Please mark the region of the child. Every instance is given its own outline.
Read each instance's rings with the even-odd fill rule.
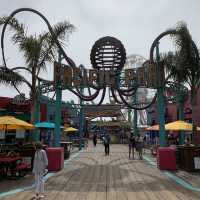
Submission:
[[[42,145],[39,141],[35,146],[36,150],[34,158],[33,171],[34,175],[35,173],[35,177],[36,195],[36,199],[45,197],[44,196],[44,182],[43,177],[46,171],[46,169],[48,165],[48,161],[46,153],[42,148]]]

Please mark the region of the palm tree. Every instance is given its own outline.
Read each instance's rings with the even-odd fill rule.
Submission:
[[[176,80],[179,84],[180,86],[180,83],[185,83],[188,85],[190,92],[190,101],[192,109],[192,113],[193,133],[193,140],[194,142],[196,137],[197,117],[197,96],[198,90],[200,86],[200,73],[199,54],[198,50],[195,43],[194,43],[185,23],[181,22],[177,27],[176,29],[179,34],[177,34],[173,35],[174,40],[176,46],[178,50],[175,55],[171,56],[171,61],[173,60],[172,64],[168,65],[168,70],[170,71],[172,78]]]
[[[0,66],[0,83],[6,85],[16,86],[20,85],[23,81],[23,77],[16,72],[14,72],[10,69],[6,68],[2,66]]]
[[[19,49],[23,54],[25,59],[26,67],[17,67],[11,70],[13,71],[22,70],[28,71],[31,75],[31,80],[28,80],[24,77],[22,77],[18,74],[21,78],[28,86],[30,89],[30,97],[32,101],[31,110],[31,122],[34,123],[35,121],[35,108],[38,97],[38,93],[37,89],[39,77],[38,79],[39,74],[42,70],[46,70],[46,64],[51,63],[56,59],[57,51],[58,51],[55,39],[48,31],[37,35],[27,35],[27,28],[24,24],[20,23],[17,19],[13,17],[8,22],[11,31],[15,32],[12,37],[12,42],[18,45]],[[75,27],[70,23],[66,21],[58,23],[52,27],[55,37],[59,40],[60,44],[64,45],[64,42],[73,31],[74,31]],[[0,25],[4,25],[8,17],[0,17]],[[3,70],[8,70],[7,68]],[[16,83],[13,84],[16,86]],[[0,75],[1,77],[1,72]]]

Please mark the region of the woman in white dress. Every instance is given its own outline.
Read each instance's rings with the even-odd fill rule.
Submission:
[[[33,168],[33,172],[35,176],[35,184],[36,190],[35,188],[36,194],[36,199],[44,197],[44,180],[43,178],[46,171],[47,171],[48,161],[46,153],[42,148],[42,144],[38,142],[38,143],[35,144],[36,150],[34,158]]]

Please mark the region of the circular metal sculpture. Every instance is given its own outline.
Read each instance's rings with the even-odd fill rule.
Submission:
[[[113,37],[108,36],[98,39],[93,46],[91,51],[90,58],[93,68],[98,69],[112,69],[117,70],[117,71],[122,69],[125,63],[126,59],[126,52],[124,47],[120,40],[117,39]]]

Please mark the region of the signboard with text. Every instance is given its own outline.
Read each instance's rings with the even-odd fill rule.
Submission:
[[[112,86],[117,84],[119,74],[112,70],[106,70],[86,69],[82,70],[79,68],[71,68],[68,66],[55,62],[54,65],[54,82],[60,82],[63,86],[67,88],[69,87],[88,86],[88,87],[93,86]],[[120,76],[120,79],[124,80],[123,81],[123,86],[130,87],[134,85],[135,84],[146,87],[151,88],[155,88],[157,84],[157,80],[156,71],[157,73],[156,65],[148,65],[148,67],[142,67],[135,69],[125,69]]]

